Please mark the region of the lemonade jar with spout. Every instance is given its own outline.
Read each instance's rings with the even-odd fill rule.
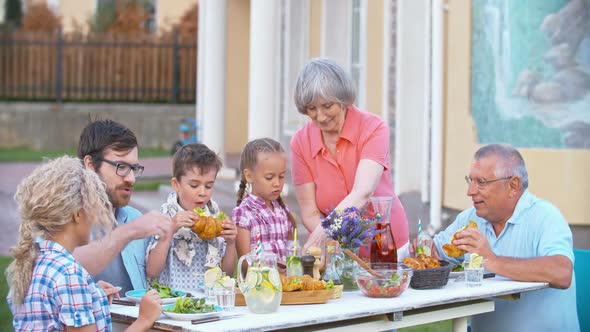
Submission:
[[[277,265],[277,255],[271,252],[266,252],[258,253],[252,252],[239,258],[238,264],[239,270],[238,277],[239,287],[244,296],[247,306],[252,313],[270,313],[274,312],[279,308],[282,297],[282,287]],[[244,277],[244,269],[242,269],[244,260],[247,264],[246,274]]]

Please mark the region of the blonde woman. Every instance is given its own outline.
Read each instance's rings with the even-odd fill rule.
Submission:
[[[103,282],[95,283],[90,275],[72,256],[74,249],[89,242],[91,231],[96,226],[108,231],[115,223],[111,205],[105,190],[105,186],[96,173],[85,169],[80,160],[72,157],[62,157],[39,166],[18,186],[16,196],[21,222],[17,245],[11,249],[14,260],[6,271],[10,289],[7,299],[13,315],[13,324],[15,331],[111,331],[111,321],[108,298],[116,291],[112,285]],[[139,319],[130,326],[129,331],[144,331],[150,328],[161,313],[160,300],[156,292],[151,290],[141,301]]]

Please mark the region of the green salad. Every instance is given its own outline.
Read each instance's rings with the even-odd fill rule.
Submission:
[[[172,306],[164,310],[167,312],[182,314],[207,313],[215,311],[214,305],[205,303],[205,298],[197,299],[189,297],[184,297],[176,300],[173,306]]]
[[[464,270],[464,266],[461,264],[457,264],[459,265],[455,265],[452,269],[452,272],[463,272]]]
[[[181,294],[175,291],[174,291],[168,286],[161,284],[156,280],[154,280],[149,284],[149,289],[155,289],[158,293],[161,299],[170,298],[180,297],[182,295]]]

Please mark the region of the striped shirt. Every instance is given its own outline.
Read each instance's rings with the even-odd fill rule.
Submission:
[[[271,251],[277,254],[279,260],[285,261],[287,252],[287,245],[292,228],[292,224],[288,218],[287,212],[289,212],[288,208],[283,209],[276,200],[272,202],[274,211],[269,208],[262,199],[252,194],[247,194],[238,207],[234,208],[231,219],[236,223],[236,225],[250,231],[250,246],[256,245],[258,233],[260,233],[262,243],[265,251]]]
[[[111,319],[108,298],[88,273],[63,246],[55,242],[47,240],[42,240],[37,243],[39,252],[32,274],[32,280],[22,305],[18,305],[12,302],[10,291],[7,299],[13,318],[14,331],[65,331],[67,327],[80,327],[93,324],[95,331],[111,331]]]

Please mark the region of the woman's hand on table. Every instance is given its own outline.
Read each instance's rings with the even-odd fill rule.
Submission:
[[[107,297],[108,299],[109,305],[112,304],[113,297],[119,299],[120,297],[118,293],[121,289],[121,287],[116,287],[109,283],[102,280],[98,280],[97,284],[103,291]]]
[[[314,230],[309,236],[307,241],[303,247],[303,250],[301,251],[301,255],[306,255],[309,248],[309,247],[314,246],[318,247],[323,248],[324,245],[326,240],[326,235],[323,228],[322,228],[321,224],[322,223],[318,224]]]

